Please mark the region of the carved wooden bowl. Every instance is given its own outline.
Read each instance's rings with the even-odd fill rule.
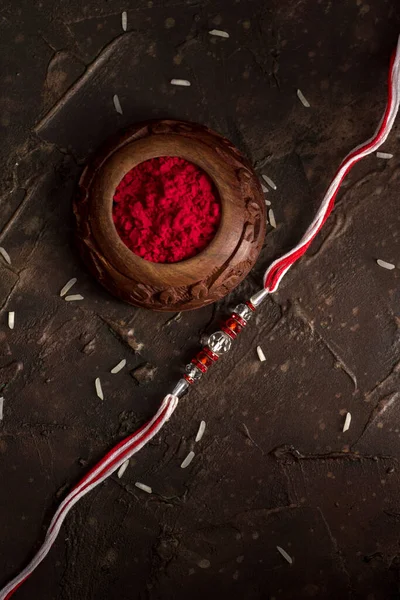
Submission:
[[[79,182],[80,191],[74,202],[78,246],[82,257],[94,277],[112,294],[131,304],[159,311],[180,311],[198,308],[220,299],[237,286],[254,265],[263,244],[266,226],[265,205],[261,186],[251,166],[238,150],[225,138],[205,127],[194,123],[170,120],[159,120],[137,124],[104,146],[86,167]],[[143,161],[160,156],[178,156],[195,164],[208,174],[215,185],[221,204],[221,221],[215,236],[207,247],[194,257],[172,264],[164,264],[147,261],[132,252],[119,237],[112,218],[113,198],[116,188],[128,171]]]

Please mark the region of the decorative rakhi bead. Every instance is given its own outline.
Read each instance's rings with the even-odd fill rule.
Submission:
[[[237,320],[236,321],[233,317],[229,317],[225,323],[221,328],[223,332],[224,332],[228,335],[233,339],[235,339],[238,333],[240,333],[242,329],[242,327]]]
[[[219,356],[213,352],[206,346],[205,346],[202,351],[203,352],[213,361],[216,362],[219,358]]]
[[[195,365],[202,373],[205,373],[207,371],[207,367],[206,367],[195,358],[191,360],[191,363]]]
[[[246,326],[247,324],[247,322],[239,315],[235,312],[232,314],[232,318],[236,320],[242,328]]]
[[[218,355],[223,354],[227,352],[231,349],[232,340],[230,336],[226,333],[222,331],[217,331],[210,336],[208,342],[208,348],[214,353]]]
[[[172,392],[172,395],[179,397],[180,397],[186,392],[189,387],[189,382],[183,378],[178,381],[178,382]]]
[[[252,306],[254,311],[264,300],[268,295],[269,294],[269,290],[264,288],[263,289],[259,291],[252,295],[249,302],[245,303],[251,308]]]
[[[195,382],[199,381],[202,375],[202,371],[195,365],[191,363],[185,366],[185,373],[184,377],[187,382],[191,384],[195,383]]]
[[[246,304],[238,304],[233,310],[234,313],[243,319],[247,322],[248,321],[252,318],[254,311],[254,307],[253,309],[249,306]]]
[[[207,371],[209,367],[213,364],[214,360],[204,351],[206,350],[201,350],[191,362],[197,366],[203,373]]]

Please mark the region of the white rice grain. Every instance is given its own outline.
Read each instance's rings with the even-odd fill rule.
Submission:
[[[305,107],[309,108],[310,106],[310,104],[303,94],[299,88],[297,91],[297,95],[299,99],[303,105]]]
[[[195,442],[199,442],[202,438],[204,434],[206,426],[206,424],[204,420],[203,419],[200,423],[198,430],[198,431],[195,438]]]
[[[4,401],[4,397],[0,397],[0,421],[4,420],[3,419],[3,411]]]
[[[345,432],[350,428],[351,420],[351,413],[349,412],[347,412],[343,428],[343,432]]]
[[[266,206],[271,206],[272,202],[265,198],[264,199]]]
[[[216,36],[224,38],[228,38],[230,37],[228,32],[222,30],[214,29],[209,31],[209,34],[213,36]]]
[[[129,459],[122,464],[117,473],[117,475],[119,479],[122,477],[126,470],[129,464]]]
[[[84,297],[80,294],[74,294],[76,295],[71,295],[65,296],[65,301],[69,302],[72,301],[79,301],[84,299]]]
[[[262,190],[264,193],[268,193],[269,191],[269,190],[265,185],[261,184]]]
[[[135,482],[135,486],[145,492],[150,494],[152,493],[152,489],[151,487],[139,482]]]
[[[377,158],[379,158],[389,160],[392,158],[393,158],[394,155],[390,153],[381,152],[377,152],[376,154]]]
[[[274,190],[277,190],[277,186],[276,185],[271,178],[270,179],[267,175],[263,174],[262,177],[267,184]]]
[[[127,361],[125,360],[127,359],[122,359],[111,371],[112,374],[115,374],[121,371],[125,366]]]
[[[113,97],[113,101],[116,112],[122,115],[123,113],[119,98],[117,94],[116,93]]]
[[[380,259],[377,259],[377,264],[383,268],[388,269],[386,270],[391,270],[395,269],[395,265],[393,264]]]
[[[121,23],[123,31],[127,31],[127,13],[128,12],[124,11],[121,16]]]
[[[11,259],[8,253],[5,249],[6,248],[0,247],[0,253],[4,259],[7,264],[11,265]]]
[[[293,564],[293,560],[291,556],[282,548],[280,546],[276,546],[276,547],[278,551],[285,560],[291,565]]]
[[[102,400],[104,400],[104,396],[101,383],[100,378],[96,378],[95,381],[95,387],[97,396]]]
[[[171,79],[170,83],[173,85],[178,86],[182,86],[187,87],[191,85],[190,81],[183,79]]]
[[[71,278],[64,286],[61,290],[59,295],[61,297],[65,296],[70,289],[74,286],[77,281],[77,278]]]
[[[13,330],[15,325],[15,313],[14,311],[10,311],[8,314],[8,325],[11,330]]]
[[[186,458],[184,460],[181,465],[182,470],[183,469],[189,466],[193,459],[195,455],[196,454],[192,451],[190,451]]]
[[[273,228],[275,228],[277,227],[275,218],[274,213],[271,207],[268,212],[268,218],[270,223]]]
[[[257,352],[258,357],[261,362],[264,362],[266,359],[265,355],[261,347],[262,346],[257,346],[256,350]]]

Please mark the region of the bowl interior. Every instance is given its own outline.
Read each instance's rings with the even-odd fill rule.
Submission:
[[[175,264],[196,256],[210,244],[220,227],[222,206],[220,196],[213,179],[197,165],[178,156],[162,156],[146,160],[133,167],[125,174],[115,190],[112,212],[113,222],[119,236],[132,253],[153,263]]]
[[[189,285],[198,281],[223,265],[229,259],[240,239],[242,228],[242,220],[237,213],[244,207],[238,206],[234,191],[237,191],[238,183],[234,169],[206,144],[201,140],[193,140],[180,135],[167,134],[160,136],[150,136],[127,144],[108,158],[97,173],[92,185],[92,214],[91,225],[95,236],[106,257],[120,273],[128,277],[132,273],[138,274],[151,284],[159,286],[160,278],[169,281],[171,286]],[[183,158],[193,163],[206,172],[216,187],[221,203],[221,218],[219,228],[209,245],[201,252],[192,258],[171,264],[149,262],[133,253],[122,241],[115,227],[112,216],[114,192],[118,184],[133,167],[149,159],[162,156],[175,156]]]

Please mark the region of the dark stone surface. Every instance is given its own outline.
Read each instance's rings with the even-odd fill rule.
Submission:
[[[289,248],[305,228],[340,160],[354,145],[371,136],[385,107],[387,67],[400,29],[400,14],[397,0],[363,0],[328,2],[262,0],[227,2],[139,0],[133,7],[117,0],[55,1],[3,0],[0,11],[1,115],[0,244],[11,254],[12,266],[0,263],[0,393],[5,397],[3,421],[0,425],[0,585],[17,572],[37,548],[59,499],[107,449],[151,415],[197,348],[200,337],[230,305],[260,287],[262,274],[270,260]],[[237,341],[234,350],[184,399],[161,435],[133,459],[121,480],[113,476],[74,508],[49,556],[15,598],[70,600],[202,598],[385,600],[400,598],[399,410],[400,356],[400,271],[386,271],[375,265],[378,257],[400,266],[398,192],[399,177],[398,124],[383,149],[396,155],[390,162],[371,156],[352,171],[324,231]],[[167,116],[200,121],[230,138],[279,188],[269,194],[279,227],[268,235],[258,265],[238,289],[216,306],[176,316],[147,312],[119,303],[99,287],[86,272],[72,246],[71,200],[85,159],[104,138],[138,119]],[[57,294],[66,281],[76,275],[84,301],[66,304]],[[128,373],[147,362],[158,369],[154,379],[139,387]],[[173,76],[190,79],[191,88],[174,88],[167,83]],[[215,27],[230,31],[229,40],[210,38],[208,30]],[[195,446],[194,439],[201,418],[208,422],[203,440]],[[181,461],[193,447],[197,455],[188,469],[180,469]],[[95,377],[101,376],[105,399],[100,401],[93,390]],[[136,480],[149,484],[155,493],[148,496],[133,486]],[[292,567],[276,552],[278,544],[294,558]],[[128,366],[116,376],[109,371],[123,357]],[[353,413],[350,431],[342,433],[345,411]],[[7,329],[8,310],[16,311],[16,329]],[[296,98],[299,87],[312,106],[306,110]],[[121,11],[128,10],[128,33],[121,32]],[[118,93],[124,114],[116,114],[111,99]],[[254,348],[262,344],[267,362],[259,363]]]

